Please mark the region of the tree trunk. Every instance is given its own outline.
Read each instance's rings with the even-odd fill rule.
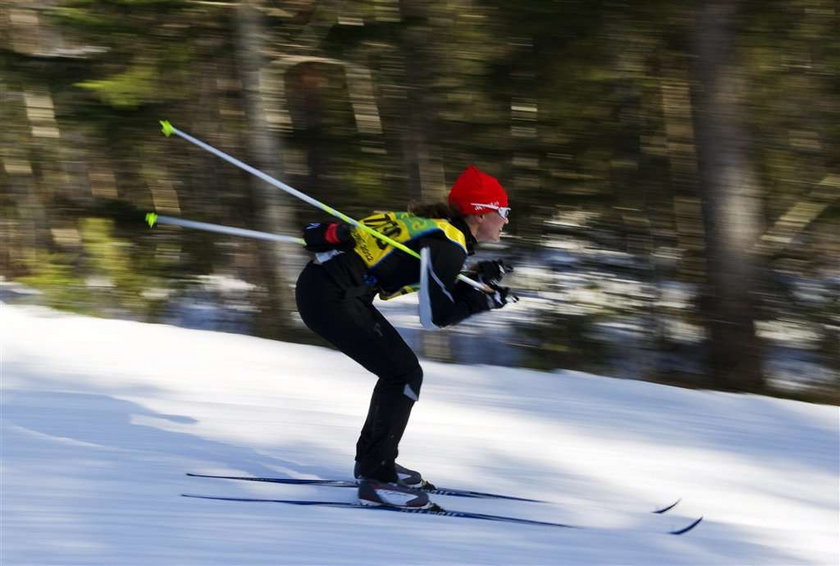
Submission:
[[[424,201],[429,202],[442,200],[446,189],[441,160],[430,141],[436,135],[429,93],[432,87],[432,69],[437,63],[429,47],[429,22],[431,6],[423,0],[399,0],[399,8],[404,26],[401,45],[404,60],[406,104],[402,127],[404,164],[409,198],[414,201]]]
[[[257,168],[276,178],[281,178],[281,149],[279,139],[268,129],[261,86],[261,73],[263,64],[262,43],[265,35],[258,6],[258,0],[242,0],[236,8],[236,59],[242,86],[247,127],[246,137],[247,149],[251,162]],[[259,257],[267,294],[258,322],[260,334],[274,337],[283,337],[291,325],[291,313],[294,303],[291,286],[295,276],[295,256],[298,251],[289,244],[259,242]],[[273,186],[253,177],[252,192],[258,230],[277,233],[292,233],[293,209],[289,197]]]
[[[698,161],[698,173],[707,241],[707,292],[701,308],[707,327],[709,343],[709,370],[713,386],[726,390],[760,392],[764,384],[761,349],[755,323],[757,297],[756,293],[758,260],[754,251],[760,232],[760,193],[748,157],[747,136],[742,123],[744,111],[741,99],[745,87],[744,79],[735,63],[735,25],[737,2],[722,0],[707,0],[698,9],[694,39],[694,114]]]

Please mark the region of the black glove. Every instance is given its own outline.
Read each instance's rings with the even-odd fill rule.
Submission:
[[[351,249],[355,246],[355,242],[352,236],[352,229],[351,225],[335,222],[328,223],[312,223],[306,226],[303,231],[303,237],[306,244],[304,248],[313,253],[319,253],[337,249],[347,251]]]
[[[487,285],[494,291],[491,293],[487,294],[488,305],[490,309],[498,309],[503,307],[507,304],[518,302],[519,298],[511,292],[511,289],[507,287],[502,287],[491,283]]]
[[[486,284],[497,284],[501,281],[505,274],[513,272],[515,268],[501,259],[496,260],[480,261],[474,265],[474,270],[479,281]]]

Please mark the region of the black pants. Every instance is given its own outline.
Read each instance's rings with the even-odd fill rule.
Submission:
[[[298,279],[296,289],[297,306],[302,319],[309,328],[378,377],[371,399],[369,410],[356,447],[356,459],[360,476],[383,481],[397,481],[394,465],[398,452],[398,446],[404,432],[414,403],[419,395],[423,375],[417,357],[396,330],[372,304],[373,291],[359,295],[358,278],[349,262],[340,256],[323,266],[312,262],[305,267]]]

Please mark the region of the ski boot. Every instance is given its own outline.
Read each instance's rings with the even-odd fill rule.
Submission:
[[[395,462],[394,467],[397,477],[397,483],[401,484],[409,488],[425,490],[434,490],[435,486],[423,479],[420,472],[408,469]],[[354,468],[354,478],[361,479],[360,467],[357,461]]]
[[[420,472],[408,469],[396,463],[395,464],[395,470],[397,473],[400,483],[408,487],[425,490],[431,490],[435,489],[435,486],[429,482],[423,479]]]
[[[427,509],[433,507],[428,495],[421,490],[411,488],[399,483],[391,483],[370,479],[360,478],[358,484],[358,499],[361,504],[367,506],[380,506],[401,507],[411,509]]]

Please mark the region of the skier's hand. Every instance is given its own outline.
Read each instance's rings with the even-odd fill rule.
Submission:
[[[487,293],[488,304],[490,309],[499,309],[508,304],[518,302],[519,298],[514,294],[512,293],[510,288],[496,285],[491,283],[487,285],[492,289],[492,293]]]
[[[515,268],[501,259],[482,261],[475,264],[474,269],[479,281],[486,284],[496,284],[500,283],[505,274],[513,272]]]
[[[352,229],[350,225],[336,222],[328,223],[312,223],[306,226],[303,230],[303,237],[306,244],[304,248],[313,253],[319,253],[337,249],[347,251],[353,248],[355,244],[352,234]]]

